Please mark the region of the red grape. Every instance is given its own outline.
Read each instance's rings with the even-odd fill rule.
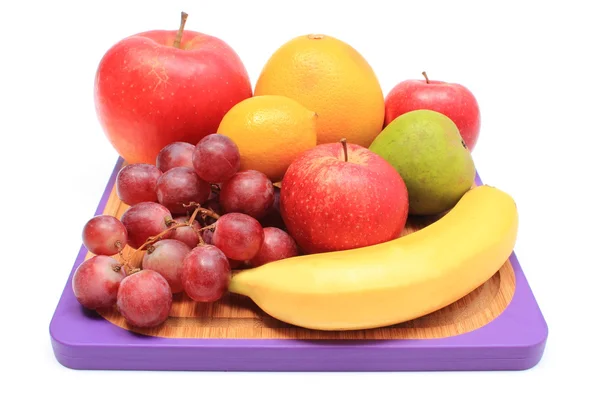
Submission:
[[[184,226],[176,228],[171,235],[171,239],[175,239],[184,243],[191,249],[198,245],[199,242],[198,235],[193,229],[199,230],[201,228],[200,224],[197,220],[193,220],[192,226]],[[184,216],[180,216],[173,219],[179,224],[186,223],[189,221],[189,217]]]
[[[244,266],[245,264],[245,262],[243,261],[228,259],[230,268],[233,269],[239,268]]]
[[[271,210],[276,211],[274,212],[280,213],[280,187],[274,186],[274,199],[273,204],[271,208]]]
[[[126,277],[121,283],[118,290],[117,299],[117,308],[120,313],[130,325],[138,327],[152,327],[157,326],[164,322],[168,317],[172,304],[172,292],[166,279],[156,271],[150,270],[141,270]]]
[[[125,278],[125,273],[119,262],[111,256],[99,255],[90,258],[81,263],[77,268],[73,276],[72,283],[72,288],[77,301],[84,307],[92,310],[103,308],[108,308],[114,305],[117,300],[117,294],[120,283]]]
[[[213,244],[223,251],[228,258],[242,261],[249,260],[257,254],[263,242],[264,238],[263,228],[257,220],[248,215],[240,213],[227,213],[217,220],[215,229],[212,238]]]
[[[222,209],[220,204],[219,202],[219,198],[218,196],[210,199],[205,202],[202,207],[213,211],[218,214],[222,214]]]
[[[184,167],[193,168],[192,156],[195,149],[195,145],[185,142],[174,142],[167,145],[158,153],[156,160],[156,166],[163,172],[175,167]]]
[[[202,206],[203,208],[211,210],[218,215],[222,214],[222,209],[219,203],[219,201],[218,196],[214,198],[210,199],[203,204]],[[201,218],[200,217],[204,218],[204,224],[207,225],[214,224],[212,223],[216,222],[216,218],[211,217],[207,215],[204,215],[200,212],[197,218]]]
[[[200,302],[214,302],[221,298],[228,288],[231,275],[231,271],[228,260],[224,253],[216,247],[212,245],[202,245],[191,250],[184,260],[181,272],[181,278],[184,290],[192,300]]]
[[[298,256],[299,252],[296,243],[290,235],[281,229],[272,227],[264,228],[264,241],[259,251],[249,262],[252,267],[256,267],[267,263],[291,257]]]
[[[167,208],[160,204],[152,202],[143,202],[135,205],[126,210],[122,215],[121,220],[127,230],[128,240],[129,247],[137,248],[144,244],[148,238],[159,234],[168,228],[168,223],[173,217]],[[172,231],[163,236],[164,239],[170,238]]]
[[[145,202],[157,202],[157,196],[155,190],[157,182],[162,173],[156,166],[142,163],[130,164],[122,168],[119,172],[116,179],[116,188],[117,196],[126,204],[131,206],[138,203]]]
[[[274,187],[272,183],[264,173],[254,170],[248,170],[246,171],[238,172],[221,186],[220,197],[220,203],[222,208],[225,213],[237,212],[247,214],[254,218],[259,219],[265,216],[274,203]]]
[[[219,194],[221,186],[220,182],[219,184],[211,184],[211,192],[209,196],[208,201],[215,199],[218,201]]]
[[[260,219],[260,222],[263,228],[270,227],[275,227],[286,231],[286,227],[280,212],[279,201],[280,203],[280,188],[274,185],[274,199],[273,204],[265,216]]]
[[[191,249],[184,243],[180,241],[172,239],[165,239],[152,244],[152,248],[146,251],[142,259],[142,268],[156,271],[162,275],[167,281],[171,289],[172,293],[180,293],[183,289],[180,277],[180,270],[183,264],[183,260]]]
[[[185,214],[189,211],[193,211],[194,208],[183,206],[191,204],[189,202],[203,203],[208,199],[211,189],[210,184],[200,179],[193,169],[182,167],[175,167],[165,172],[159,179],[156,188],[158,202],[166,207],[174,214]]]
[[[212,244],[214,231],[211,229],[206,229],[201,232],[203,241],[207,244]]]
[[[192,158],[195,171],[203,180],[212,183],[218,183],[226,181],[234,175],[240,168],[240,155],[238,147],[229,137],[219,134],[209,134],[200,140],[196,146]]]
[[[85,225],[82,232],[82,238],[84,246],[91,252],[97,255],[104,255],[111,256],[117,254],[127,243],[127,231],[121,220],[109,215],[98,215],[89,220]]]

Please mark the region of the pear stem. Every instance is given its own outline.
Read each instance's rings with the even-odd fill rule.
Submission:
[[[347,142],[346,138],[343,138],[339,141],[342,143],[344,154],[344,161],[347,162],[348,160],[347,143]]]
[[[430,82],[426,72],[424,72],[426,71],[422,72],[422,74],[425,78],[427,84],[431,83]]]
[[[174,41],[173,46],[176,48],[180,48],[183,33],[185,25],[187,20],[188,14],[182,11],[181,13],[181,17],[180,26]]]

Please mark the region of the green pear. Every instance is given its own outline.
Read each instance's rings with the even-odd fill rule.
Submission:
[[[434,215],[450,210],[473,185],[476,171],[473,159],[454,122],[442,113],[429,110],[415,110],[401,115],[388,124],[372,143],[368,149],[383,157],[395,168],[405,182],[409,195],[409,215]]]

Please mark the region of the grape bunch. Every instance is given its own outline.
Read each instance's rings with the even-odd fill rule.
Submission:
[[[82,306],[91,310],[115,307],[130,325],[138,327],[156,327],[168,318],[174,294],[183,293],[194,301],[208,303],[218,301],[226,293],[233,269],[243,267],[257,267],[277,260],[300,255],[298,245],[287,232],[279,211],[279,190],[265,174],[256,170],[240,170],[240,150],[230,138],[219,134],[209,134],[195,145],[184,142],[174,142],[164,147],[157,156],[155,165],[138,163],[125,166],[118,172],[115,184],[116,193],[120,200],[129,206],[120,219],[109,215],[95,216],[86,223],[82,232],[83,244],[94,256],[78,265],[71,282],[75,297]],[[130,260],[137,252],[143,252],[141,263],[134,266]],[[134,253],[125,259],[122,251],[128,246]]]

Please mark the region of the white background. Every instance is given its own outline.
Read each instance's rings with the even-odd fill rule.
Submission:
[[[0,4],[0,58],[1,216],[0,331],[1,397],[54,392],[63,397],[150,396],[325,396],[336,397],[392,394],[396,396],[493,397],[568,392],[580,397],[597,396],[598,348],[598,278],[600,238],[598,208],[600,109],[599,51],[600,27],[592,1],[357,1],[353,2],[315,1],[128,1],[44,2],[3,0]],[[186,28],[212,34],[225,40],[241,55],[254,83],[265,61],[276,48],[296,35],[322,32],[347,41],[362,53],[375,69],[385,93],[401,80],[420,77],[425,69],[431,78],[461,83],[473,90],[482,108],[482,133],[473,157],[484,180],[514,195],[520,214],[520,231],[516,251],[551,331],[544,357],[537,367],[524,372],[317,374],[98,372],[69,370],[55,361],[47,328],[78,251],[82,226],[93,214],[117,157],[96,121],[92,93],[95,69],[104,52],[119,39],[142,30],[177,28],[182,9],[191,14]]]

